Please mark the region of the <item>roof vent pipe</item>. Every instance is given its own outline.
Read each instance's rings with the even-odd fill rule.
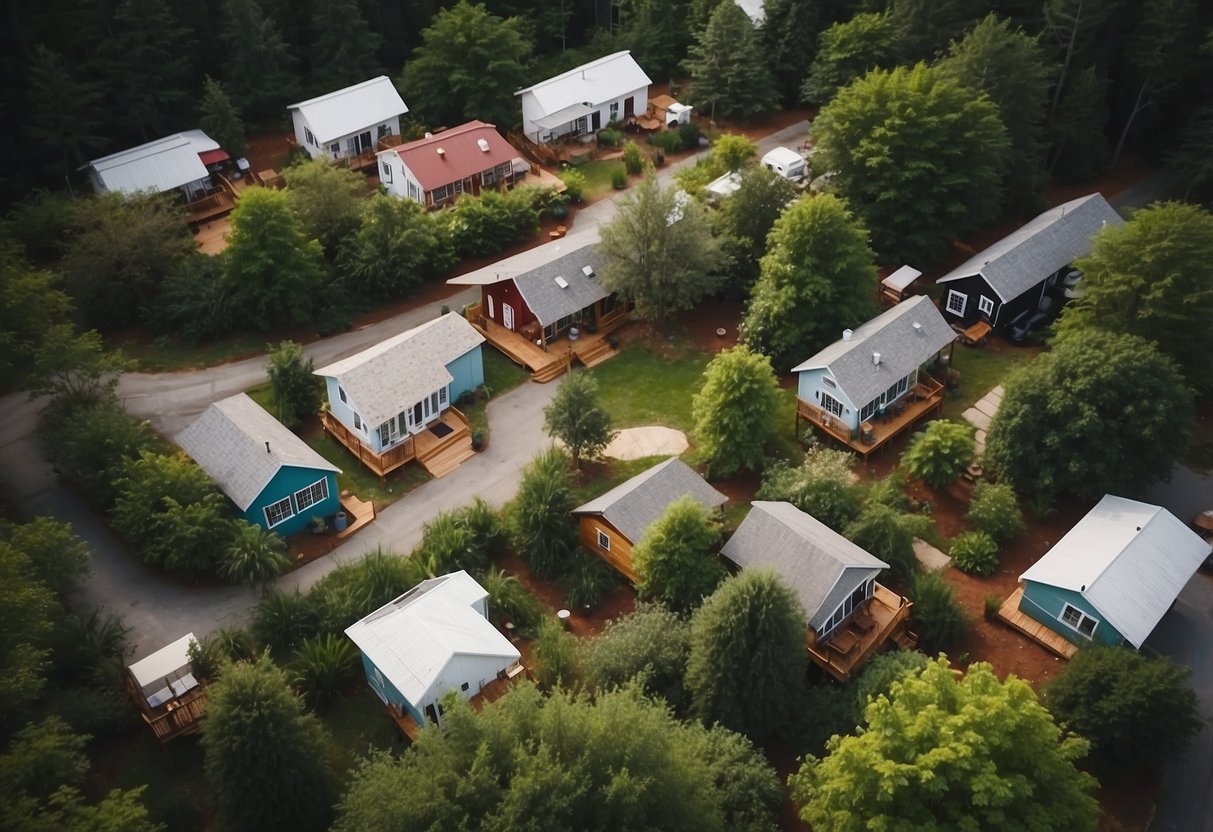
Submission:
[[[445,152],[444,148],[440,147],[436,150],[438,157],[445,158]]]
[[[853,330],[849,329],[844,329],[842,335],[842,341],[850,341],[853,336]]]
[[[269,441],[265,441],[266,450],[267,454],[271,452],[270,448],[270,444]]]
[[[921,337],[924,333],[922,325],[918,322],[914,322],[912,325],[913,331]]]
[[[872,356],[873,364],[879,366],[881,362],[881,354],[878,352],[873,352]]]
[[[433,138],[433,133],[429,131],[426,131],[424,135],[424,139],[429,139]]]

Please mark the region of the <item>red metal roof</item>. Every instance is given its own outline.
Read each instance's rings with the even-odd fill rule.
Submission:
[[[220,149],[199,152],[200,159],[204,165],[209,165],[229,159],[229,154],[225,151]]]
[[[430,137],[400,145],[394,150],[426,191],[463,179],[500,164],[508,163],[522,155],[497,132],[494,125],[475,120]],[[487,143],[488,151],[481,150],[480,139]]]

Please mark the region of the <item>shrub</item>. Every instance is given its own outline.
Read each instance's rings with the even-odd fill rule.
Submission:
[[[359,663],[359,652],[353,643],[343,635],[330,634],[314,637],[303,642],[294,654],[292,679],[293,683],[313,706],[327,704],[355,676]]]
[[[423,527],[422,540],[411,556],[417,569],[432,577],[463,569],[475,575],[482,574],[488,567],[491,558],[505,548],[507,537],[505,527],[497,513],[482,498],[475,498],[471,504],[453,511],[441,512]]]
[[[560,178],[566,186],[565,194],[575,203],[581,202],[584,197],[587,186],[587,180],[585,174],[575,168],[568,168],[560,173]]]
[[[919,478],[935,489],[941,489],[952,483],[973,460],[975,452],[975,442],[971,425],[943,420],[931,421],[925,430],[916,434],[901,459],[902,464],[912,476]]]
[[[599,131],[598,136],[598,143],[600,147],[614,148],[619,146],[623,140],[623,135],[622,131],[616,128],[608,127]]]
[[[913,616],[921,650],[928,654],[943,651],[962,640],[967,633],[968,622],[964,612],[955,599],[954,589],[938,573],[921,572],[912,579],[910,595],[914,604]]]
[[[1006,483],[993,483],[982,481],[975,486],[966,519],[971,526],[999,541],[1005,541],[1013,538],[1024,530],[1025,526],[1022,512],[1013,489]]]
[[[246,585],[263,591],[272,580],[290,568],[292,562],[286,551],[285,541],[278,534],[242,520],[234,521],[235,535],[224,551],[218,567],[219,574],[233,583]]]
[[[624,146],[622,158],[623,164],[629,175],[635,176],[640,174],[643,169],[644,157],[638,145],[633,141],[629,140]]]
[[[893,509],[878,503],[868,505],[857,518],[844,529],[844,536],[876,557],[888,562],[900,578],[905,579],[915,574],[919,567],[913,548],[913,534],[901,515]]]
[[[412,558],[407,559],[383,549],[375,549],[356,563],[341,565],[318,581],[308,594],[308,600],[317,612],[317,633],[341,633],[358,620],[402,594],[423,578]]]
[[[611,174],[611,179],[612,187],[617,190],[621,190],[627,187],[628,181],[627,169],[621,165],[612,169]]]
[[[836,530],[841,530],[857,517],[861,508],[861,490],[853,480],[851,468],[855,458],[852,454],[839,450],[822,448],[811,451],[800,466],[793,468],[784,463],[768,467],[762,485],[757,494],[760,500],[786,500]]]
[[[505,194],[494,191],[484,191],[477,197],[463,195],[447,215],[456,250],[462,256],[477,257],[487,256],[531,237],[538,231],[539,209],[535,203],[536,188],[517,188]]]
[[[585,552],[573,554],[566,568],[564,583],[567,588],[565,603],[571,608],[595,609],[615,589],[619,582],[613,569],[598,558]]]
[[[304,596],[297,589],[290,593],[278,591],[270,593],[260,601],[254,611],[251,628],[255,638],[276,654],[288,652],[318,631],[319,617],[316,605],[310,596]]]
[[[686,619],[658,604],[640,603],[632,613],[610,621],[602,633],[586,642],[581,646],[581,663],[588,686],[597,692],[625,686],[637,678],[646,694],[663,698],[677,712],[682,712],[688,701],[683,682],[690,646],[690,627]]]
[[[686,122],[678,126],[677,132],[679,136],[681,145],[685,149],[692,149],[697,147],[701,133],[698,125],[692,122]]]
[[[1001,608],[1002,600],[997,594],[990,594],[985,597],[983,602],[984,616],[987,621],[996,621],[999,609]]]
[[[884,478],[873,482],[868,488],[865,500],[868,505],[877,504],[886,506],[898,512],[905,512],[909,507],[909,502],[904,492],[906,483],[903,475],[897,469]]]
[[[71,410],[47,432],[46,451],[61,475],[79,488],[86,498],[103,509],[110,508],[117,494],[116,484],[128,459],[138,458],[143,451],[152,452],[157,448],[157,440],[147,423],[132,418],[115,402],[109,400]]]
[[[490,567],[479,582],[488,594],[490,612],[496,612],[496,616],[499,621],[512,623],[519,634],[531,634],[548,608],[526,588],[517,577],[494,567]]]
[[[982,576],[991,575],[998,567],[998,544],[991,536],[984,532],[965,532],[955,537],[950,547],[950,555],[954,564],[963,571]]]
[[[578,656],[578,641],[572,634],[566,631],[562,622],[553,615],[548,615],[541,620],[534,645],[536,680],[542,689],[549,690],[558,687],[572,688],[575,684],[578,676],[577,660]]]
[[[649,136],[648,141],[650,145],[663,151],[668,154],[678,153],[683,147],[683,143],[678,131],[661,131],[653,133]]]
[[[540,578],[550,578],[562,572],[569,557],[577,546],[576,525],[570,522],[569,515],[576,505],[572,489],[569,457],[554,445],[537,456],[523,471],[518,493],[508,512],[515,547],[531,570]]]
[[[632,550],[632,562],[639,594],[647,600],[656,600],[677,611],[684,611],[698,606],[704,598],[712,593],[727,574],[715,554],[719,550],[720,532],[710,511],[688,494],[684,494],[669,505],[659,518],[649,525],[642,540]]]

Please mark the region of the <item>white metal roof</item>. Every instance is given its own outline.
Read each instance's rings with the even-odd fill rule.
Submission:
[[[195,635],[191,632],[181,638],[129,666],[128,670],[141,688],[153,688],[158,689],[167,685],[165,680],[178,675],[189,668],[188,650],[190,643],[196,641]]]
[[[804,162],[805,160],[803,156],[792,149],[782,146],[774,148],[765,154],[761,160],[763,164],[781,164],[786,166]]]
[[[162,138],[88,162],[106,192],[113,191],[129,194],[145,191],[164,192],[207,177],[208,171],[198,155],[203,152],[218,149],[220,145],[200,130],[191,130]]]
[[[1143,643],[1209,553],[1210,546],[1164,508],[1108,494],[1051,549],[1021,576],[1021,580],[1038,582],[1079,593],[1136,648]]]
[[[489,285],[513,278],[536,270],[586,246],[596,245],[600,239],[597,225],[569,234],[565,237],[527,250],[460,276],[449,279],[447,283],[451,285]]]
[[[910,285],[919,277],[922,275],[922,272],[908,265],[904,265],[881,281],[884,286],[900,291],[904,291]]]
[[[555,116],[561,111],[576,105],[599,105],[632,91],[649,85],[653,83],[631,56],[629,51],[625,50],[605,56],[516,92],[515,95],[532,94],[546,116]],[[567,118],[552,127],[566,122]]]
[[[739,190],[741,184],[742,178],[740,171],[730,171],[709,183],[705,188],[706,191],[720,197],[727,197]]]
[[[242,511],[247,510],[282,467],[298,467],[340,473],[340,469],[328,461],[268,413],[243,392],[210,405],[205,412],[176,437],[177,444],[196,461]]]
[[[473,606],[487,597],[487,592],[464,570],[425,581],[347,629],[345,633],[410,703],[419,703],[427,697],[445,667],[459,654],[501,659],[503,669],[518,661],[521,653]]]
[[[299,109],[319,142],[323,144],[409,112],[408,108],[388,77],[381,76],[304,101],[288,105],[288,110]]]
[[[752,22],[755,26],[759,26],[763,22],[765,14],[764,7],[764,0],[736,0],[738,6],[742,8],[750,18]]]
[[[445,366],[485,341],[484,337],[459,314],[449,313],[388,339],[359,353],[316,370],[315,375],[335,378],[356,405],[361,418],[373,428],[381,424],[453,380]]]

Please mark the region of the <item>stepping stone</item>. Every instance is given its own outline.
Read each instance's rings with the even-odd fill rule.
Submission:
[[[951,561],[950,557],[925,541],[915,538],[913,542],[913,548],[916,558],[926,571],[933,572],[943,570],[950,565]]]
[[[976,454],[979,456],[984,453],[986,442],[987,434],[986,430],[978,429],[975,434],[975,438]]]
[[[992,402],[987,397],[980,400],[975,404],[975,408],[989,418],[993,418],[997,411],[1000,403],[996,401]]]
[[[971,407],[962,412],[962,417],[976,428],[982,430],[988,430],[990,422],[990,417],[975,408]]]

